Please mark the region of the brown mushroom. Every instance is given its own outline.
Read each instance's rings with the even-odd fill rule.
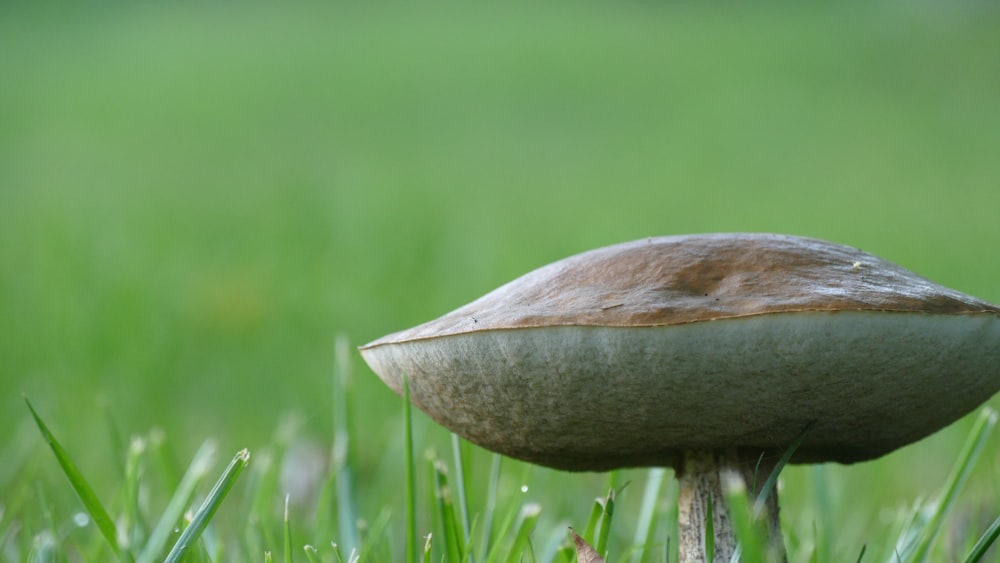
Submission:
[[[408,375],[412,402],[448,429],[489,450],[557,469],[595,471],[642,466],[672,466],[680,480],[681,560],[703,561],[704,502],[711,497],[715,507],[716,561],[727,561],[735,546],[723,507],[720,475],[731,470],[749,480],[760,458],[771,465],[807,425],[812,425],[790,463],[834,462],[851,463],[876,458],[937,431],[972,410],[1000,389],[1000,307],[936,284],[897,265],[857,249],[815,239],[769,234],[709,234],[646,239],[593,250],[541,267],[436,320],[380,338],[360,348],[367,363],[391,388],[400,393],[403,373]],[[775,543],[783,554],[777,520],[777,498],[769,503]]]

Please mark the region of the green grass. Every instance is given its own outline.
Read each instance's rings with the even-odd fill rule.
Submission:
[[[168,504],[163,508],[134,493],[151,485],[142,471],[128,471],[110,510],[97,496],[69,454],[28,401],[27,406],[41,434],[83,505],[86,516],[96,524],[91,534],[104,537],[103,548],[85,539],[38,544],[42,535],[31,538],[32,544],[23,546],[29,561],[115,559],[119,561],[163,561],[167,562],[272,559],[274,550],[239,540],[246,532],[231,522],[267,522],[275,516],[265,509],[258,514],[252,503],[243,503],[244,518],[229,518],[217,525],[212,521],[251,458],[246,448],[237,453],[197,508],[193,494],[212,461],[214,447],[202,446]],[[498,534],[483,537],[488,554],[482,561],[522,561],[571,562],[581,553],[614,561],[673,560],[668,548],[662,554],[651,537],[651,515],[637,533],[638,541],[613,554],[608,546],[617,499],[627,490],[624,485],[595,500],[583,537],[572,532],[572,526],[546,531],[537,529],[543,505],[508,497],[507,516]],[[472,537],[461,524],[462,515],[473,514],[476,521],[497,505],[471,506],[446,477],[450,467],[431,452],[427,458],[430,470],[422,484],[416,478],[417,460],[408,452],[398,469],[406,481],[404,552],[416,562],[419,544],[424,544],[420,561],[476,561]],[[893,561],[918,563],[943,556],[937,536],[998,421],[996,411],[983,408],[951,473],[935,500],[917,506],[902,526],[890,556]],[[365,539],[347,555],[347,561],[389,558],[391,542],[381,524],[375,533],[362,534],[360,522],[321,527],[307,520],[293,523],[289,494],[285,494],[279,523],[284,562],[291,563],[300,550],[308,561],[344,561],[335,533],[351,528],[350,534]],[[748,494],[748,484],[735,480],[727,492],[728,509],[740,544],[740,561],[767,563],[767,531],[760,520],[760,509]],[[963,560],[972,563],[984,560],[997,537],[999,517],[976,538],[971,530],[967,542],[976,541]],[[650,492],[659,489],[662,472],[651,469],[639,513],[655,514],[661,497]],[[148,460],[145,447],[132,447],[126,467],[143,467]],[[794,555],[810,551],[809,560],[816,561],[816,546],[798,545],[793,536],[788,546]],[[784,457],[756,495],[768,495],[784,465]],[[329,540],[328,551],[296,539],[299,533]],[[536,549],[537,537],[555,537],[554,549]],[[419,483],[429,492],[426,502],[419,506],[414,494]],[[6,558],[16,560],[19,546],[14,541],[4,546]],[[407,385],[404,381],[403,421],[410,420]],[[18,533],[16,521],[8,525],[5,543]],[[142,522],[159,518],[151,534]],[[676,533],[676,522],[663,529],[668,538]],[[462,467],[462,456],[456,455],[451,470]],[[412,441],[412,426],[406,423],[405,440]],[[249,498],[266,486],[259,479]],[[315,510],[326,508],[320,504],[329,500],[319,496]],[[418,526],[417,521],[417,514],[431,514]],[[859,561],[868,547],[863,544]],[[458,507],[452,501],[452,495],[459,499]]]
[[[203,533],[193,557],[239,554],[285,558],[285,495],[294,560],[398,560],[410,548],[419,559],[430,531],[432,560],[466,549],[476,561],[505,558],[522,536],[538,561],[569,548],[566,529],[586,530],[595,498],[617,491],[605,547],[611,558],[656,561],[676,549],[670,472],[621,471],[612,487],[606,475],[560,473],[498,458],[466,443],[457,457],[449,435],[417,411],[411,418],[415,460],[434,449],[451,492],[452,516],[436,505],[431,468],[415,462],[415,547],[405,539],[403,416],[399,401],[351,352],[353,346],[440,315],[537,266],[588,248],[652,235],[749,230],[811,235],[860,246],[952,287],[999,303],[1000,113],[997,108],[1000,12],[990,3],[688,4],[558,3],[496,7],[317,4],[214,6],[183,3],[75,8],[33,3],[0,7],[0,373],[0,561],[110,559],[109,540],[77,495],[20,398],[26,394],[119,530],[114,544],[138,557],[146,545],[173,546],[175,523],[196,511],[229,454],[248,448],[251,460]],[[890,561],[898,539],[946,482],[978,420],[974,415],[927,439],[875,462],[852,466],[788,467],[779,484],[790,557],[807,561]],[[999,514],[996,435],[990,434],[934,537],[928,559],[969,554]],[[226,456],[202,465],[206,440]],[[452,546],[435,526],[454,517]]]

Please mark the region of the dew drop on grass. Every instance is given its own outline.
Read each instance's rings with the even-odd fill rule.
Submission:
[[[73,515],[73,521],[76,526],[81,528],[85,527],[89,524],[90,520],[89,516],[84,512],[78,512]]]
[[[524,485],[522,485],[520,490],[521,490],[522,493],[527,493],[528,491],[528,487],[525,483]]]

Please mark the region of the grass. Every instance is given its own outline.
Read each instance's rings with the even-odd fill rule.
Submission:
[[[280,7],[183,4],[72,8],[33,3],[0,7],[0,172],[0,561],[110,559],[108,541],[54,459],[21,397],[27,395],[116,525],[115,544],[138,557],[148,545],[172,546],[186,512],[195,512],[231,454],[247,447],[251,460],[201,536],[191,557],[285,558],[285,496],[292,558],[398,560],[410,548],[440,561],[446,550],[499,561],[520,541],[540,561],[568,551],[567,528],[586,531],[597,499],[616,491],[605,547],[612,561],[631,556],[654,562],[675,551],[670,472],[623,471],[614,476],[558,473],[495,457],[467,444],[455,450],[450,436],[418,412],[413,412],[416,548],[405,539],[403,419],[399,401],[350,353],[352,346],[435,317],[539,265],[596,246],[654,235],[714,231],[771,231],[816,236],[863,247],[946,285],[1000,303],[997,221],[1000,127],[997,105],[1000,14],[991,3],[838,3],[833,6],[553,3],[542,6],[390,8],[304,3]],[[788,467],[780,482],[786,538],[795,561],[890,561],[905,526],[925,522],[928,497],[946,482],[978,420],[973,414],[943,432],[877,461],[856,466]],[[997,519],[996,435],[989,435],[930,544],[930,558],[969,554]],[[434,500],[447,483],[454,517]],[[203,459],[206,440],[225,455]]]
[[[85,536],[77,540],[40,543],[43,535],[20,538],[14,524],[8,524],[3,546],[5,556],[13,560],[23,550],[28,561],[114,559],[131,562],[166,561],[273,560],[273,551],[239,539],[245,534],[258,532],[231,526],[232,521],[267,523],[281,528],[282,561],[290,563],[298,556],[309,561],[345,561],[336,536],[349,528],[348,535],[365,538],[347,554],[346,561],[375,560],[392,555],[384,550],[392,543],[381,524],[365,535],[360,521],[317,527],[317,522],[293,522],[286,493],[279,522],[267,510],[257,513],[251,503],[243,505],[244,517],[220,523],[217,530],[212,520],[251,459],[247,449],[237,452],[195,511],[194,492],[214,457],[214,447],[206,445],[199,450],[166,507],[156,507],[135,492],[150,486],[143,470],[127,471],[114,507],[109,508],[99,499],[69,454],[26,399],[27,407],[70,485],[82,502],[86,516],[79,524],[104,540],[100,547]],[[650,470],[639,512],[644,523],[636,529],[637,541],[615,555],[608,547],[617,500],[627,488],[610,488],[606,497],[596,498],[582,537],[570,527],[544,531],[536,529],[543,505],[509,498],[507,507],[488,502],[478,509],[468,505],[461,480],[456,487],[447,480],[448,464],[430,452],[427,458],[430,470],[422,485],[429,494],[421,506],[416,502],[417,462],[409,445],[400,470],[405,478],[406,533],[402,535],[406,557],[416,561],[421,543],[424,551],[418,561],[524,561],[569,562],[581,557],[618,561],[674,560],[668,546],[661,552],[651,538],[654,515],[661,512],[659,491],[663,470]],[[947,481],[935,500],[917,505],[903,524],[890,556],[893,561],[918,563],[943,556],[935,544],[946,518],[997,422],[997,413],[988,408],[981,411]],[[747,563],[768,562],[766,528],[759,522],[761,498],[773,488],[783,467],[784,457],[753,499],[747,495],[747,484],[735,479],[727,492],[728,507],[740,545],[739,559]],[[479,558],[463,514],[491,522],[497,509],[507,514],[498,534],[484,533]],[[983,561],[1000,533],[999,515],[961,559],[968,563]],[[408,385],[404,380],[403,413],[405,440],[412,446],[411,415],[408,398]],[[144,447],[131,447],[126,467],[140,468],[149,461]],[[328,540],[329,550],[295,540],[303,527],[305,534]],[[454,439],[454,468],[458,473],[463,465],[460,440]],[[245,498],[259,497],[262,490],[271,491],[260,478]],[[538,537],[556,538],[550,549],[535,547]],[[663,525],[666,538],[676,537],[676,520]],[[417,513],[432,514],[418,534]],[[792,554],[809,550],[793,542],[789,547]],[[322,504],[330,499],[320,496],[316,511],[331,509]],[[152,532],[142,523],[158,519]],[[331,465],[329,471],[343,471],[351,468]],[[858,560],[864,560],[867,544],[862,547]],[[617,474],[612,472],[608,480],[615,484]],[[333,499],[334,505],[351,500]],[[809,560],[816,560],[815,545]]]

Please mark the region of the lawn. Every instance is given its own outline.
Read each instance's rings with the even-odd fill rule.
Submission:
[[[122,469],[130,436],[165,436],[160,463],[144,456],[143,503],[151,526],[201,443],[213,439],[220,451],[201,496],[237,450],[251,450],[249,469],[215,517],[215,537],[280,553],[280,536],[246,528],[246,499],[269,489],[254,484],[270,461],[300,476],[251,506],[277,523],[286,491],[300,544],[330,545],[312,518],[337,417],[351,428],[351,494],[369,525],[387,513],[383,555],[403,556],[403,403],[369,371],[353,348],[374,338],[436,317],[535,267],[590,248],[654,235],[726,231],[768,231],[818,237],[860,247],[973,296],[1000,303],[1000,72],[1000,10],[988,2],[946,2],[817,4],[564,3],[476,6],[445,2],[413,5],[179,3],[59,7],[45,3],[0,6],[0,522],[0,559],[22,560],[43,531],[53,532],[71,561],[80,552],[110,557],[93,526],[73,526],[79,504],[23,404],[26,395],[112,512],[122,507]],[[917,500],[936,496],[972,427],[974,417],[880,460],[853,466],[789,467],[781,482],[784,528],[793,560],[852,561],[867,544],[866,561],[889,559],[903,516]],[[536,502],[542,507],[532,544],[538,553],[569,524],[583,529],[610,476],[560,473],[504,460],[498,486],[502,507]],[[948,519],[934,552],[961,557],[1000,512],[1000,443],[992,437]],[[648,473],[630,469],[612,477],[622,486],[609,545],[615,562],[628,556]],[[451,463],[450,436],[418,412],[413,429],[421,488],[426,486],[424,452],[434,450]],[[493,462],[491,454],[465,444],[470,508],[483,511]],[[428,496],[421,492],[418,525],[428,532],[434,525]],[[335,393],[335,372],[351,371],[348,393]],[[669,486],[656,512],[669,520]],[[665,526],[654,535],[658,546],[670,535]]]

